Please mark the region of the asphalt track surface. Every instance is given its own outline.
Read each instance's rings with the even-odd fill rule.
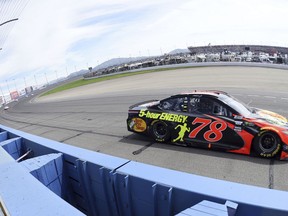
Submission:
[[[48,96],[37,98],[30,98],[11,105],[10,110],[1,110],[0,124],[43,137],[103,153],[158,166],[204,176],[273,189],[288,191],[288,161],[281,161],[207,150],[173,145],[156,143],[150,139],[127,131],[126,122],[128,107],[133,104],[150,99],[161,99],[176,93],[185,92],[197,89],[214,89],[226,91],[251,106],[268,109],[288,117],[288,70],[248,67],[227,67],[199,67],[150,73],[126,77],[87,85]]]

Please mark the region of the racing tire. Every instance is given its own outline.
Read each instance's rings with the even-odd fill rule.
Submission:
[[[163,121],[157,121],[159,120],[152,122],[151,125],[150,131],[151,135],[155,141],[160,142],[167,142],[170,138],[170,132],[168,124]]]
[[[281,144],[279,136],[277,134],[270,131],[266,131],[266,132],[261,133],[256,136],[253,142],[253,146],[254,150],[259,156],[267,158],[272,158],[274,157],[280,152],[281,148]]]

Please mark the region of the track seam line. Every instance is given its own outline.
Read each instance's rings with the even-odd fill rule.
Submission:
[[[269,189],[273,189],[274,187],[274,168],[273,170],[274,166],[274,159],[271,159],[269,165],[269,187],[268,185]]]
[[[50,128],[56,129],[60,129],[69,131],[73,131],[81,133],[95,134],[100,135],[106,136],[119,138],[123,138],[123,136],[111,134],[102,133],[98,132],[88,131],[76,129],[67,128],[63,127],[59,127],[51,126],[43,124],[38,123],[36,124],[29,123],[22,121],[11,120],[11,119],[1,116],[2,119],[7,120],[11,122],[18,123],[22,123],[29,124],[29,126],[40,126]]]

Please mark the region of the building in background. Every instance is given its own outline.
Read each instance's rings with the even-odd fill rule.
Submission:
[[[10,96],[12,100],[15,100],[19,98],[19,94],[18,91],[14,91],[10,93]]]
[[[26,94],[30,94],[33,90],[33,88],[34,87],[30,86],[25,88],[25,92]]]

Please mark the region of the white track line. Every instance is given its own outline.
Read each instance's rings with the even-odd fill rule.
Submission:
[[[271,98],[275,99],[277,97],[273,96],[262,96],[266,98]]]
[[[249,97],[260,97],[260,95],[246,95]]]

